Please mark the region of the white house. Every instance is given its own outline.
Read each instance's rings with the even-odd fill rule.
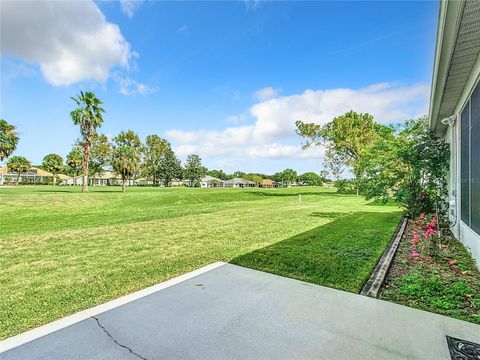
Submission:
[[[450,143],[451,152],[449,185],[450,207],[449,212],[454,234],[470,251],[480,266],[480,87],[479,83],[480,73],[480,1],[449,1],[441,0],[440,9],[429,115],[431,129]]]
[[[225,181],[208,175],[206,175],[200,179],[201,188],[221,187],[224,187]]]
[[[255,187],[256,183],[242,178],[235,178],[228,180],[224,181],[224,187],[241,188],[251,187]]]

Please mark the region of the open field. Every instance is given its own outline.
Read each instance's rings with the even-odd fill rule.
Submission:
[[[79,187],[32,186],[14,188],[0,188],[0,282],[2,293],[0,300],[0,338],[7,337],[61,317],[165,280],[215,261],[230,261],[237,264],[349,291],[359,291],[387,245],[401,215],[399,208],[392,206],[378,206],[367,202],[361,197],[337,194],[331,189],[309,187],[286,189],[202,189],[180,188],[129,188],[125,194],[112,187],[91,188],[91,193],[82,194]],[[302,204],[298,203],[298,192],[302,193]]]

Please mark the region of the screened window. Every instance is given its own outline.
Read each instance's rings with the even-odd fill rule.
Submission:
[[[471,214],[471,228],[480,235],[480,83],[478,83],[473,93],[471,99],[470,133],[471,155],[471,164],[470,168],[471,176],[470,184]]]
[[[461,195],[461,220],[472,228],[476,232],[480,234],[480,86],[478,83],[470,98],[461,114],[460,124],[461,132]]]
[[[461,220],[468,225],[470,225],[470,170],[470,159],[469,155],[470,145],[469,137],[470,121],[470,102],[469,100],[461,114]]]

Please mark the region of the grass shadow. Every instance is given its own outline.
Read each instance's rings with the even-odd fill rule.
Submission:
[[[303,196],[312,196],[310,195],[317,196],[326,196],[330,197],[335,196],[341,196],[344,194],[340,194],[335,192],[321,191],[317,192],[307,191],[303,192],[299,190],[295,192],[289,193],[276,192],[276,191],[277,190],[273,189],[269,191],[245,191],[245,193],[261,197],[263,196],[266,197],[296,197],[300,194]]]
[[[326,224],[271,245],[234,258],[231,263],[250,268],[296,279],[352,292],[358,292],[369,277],[388,244],[401,216],[400,212],[381,213],[377,212],[360,212],[352,214],[334,217],[332,213],[325,213],[334,220]]]

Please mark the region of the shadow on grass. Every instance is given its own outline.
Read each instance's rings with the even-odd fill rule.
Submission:
[[[389,242],[401,217],[401,212],[380,213],[376,212],[360,212],[349,215],[326,213],[326,217],[334,220],[326,224],[274,244],[243,255],[233,259],[231,263],[250,268],[317,284],[353,292],[359,292],[361,288],[370,275]]]
[[[273,197],[296,197],[300,194],[303,196],[311,195],[316,196],[326,196],[330,197],[335,196],[345,196],[344,194],[340,194],[335,192],[321,191],[317,192],[307,191],[303,192],[299,189],[298,191],[290,193],[285,193],[279,192],[278,193],[276,189],[273,189],[269,191],[245,191],[245,193],[258,196]]]

